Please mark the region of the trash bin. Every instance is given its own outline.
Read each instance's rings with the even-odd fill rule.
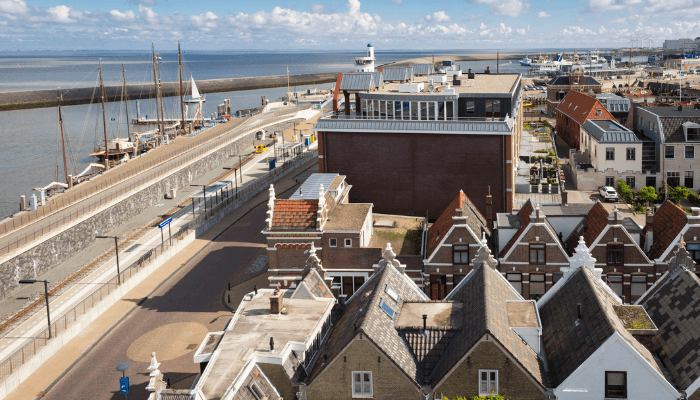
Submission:
[[[270,159],[269,162],[269,170],[273,170],[275,168],[276,160],[274,159]]]

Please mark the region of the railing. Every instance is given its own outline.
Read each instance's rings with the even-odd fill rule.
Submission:
[[[0,226],[0,235],[11,232],[42,218],[48,218],[41,225],[0,243],[0,255],[3,255],[30,243],[60,227],[89,213],[135,189],[158,178],[174,168],[200,158],[207,153],[231,140],[231,136],[237,135],[246,130],[251,129],[238,125],[230,132],[215,139],[208,137],[189,143],[181,145],[171,151],[150,160],[135,159],[124,166],[124,170],[117,175],[106,177],[96,177],[95,182],[84,188],[77,187],[59,198],[36,210],[11,219]],[[78,209],[73,210],[66,215],[51,217],[46,217],[73,204],[89,198],[84,205]],[[309,108],[299,107],[291,110],[287,109],[271,113],[266,123],[283,118],[280,116]],[[106,193],[96,196],[94,194],[122,183],[129,179],[128,185],[113,189],[112,193]],[[183,158],[172,159],[185,153],[189,153]],[[136,179],[130,178],[141,173],[144,174]],[[212,132],[218,126],[208,129]],[[226,129],[226,123],[221,129]]]
[[[49,326],[0,364],[0,382],[11,375],[49,343],[49,329],[53,338],[67,330],[82,316],[118,287],[117,281],[125,282],[170,248],[170,243],[203,225],[210,218],[231,204],[264,187],[268,186],[270,181],[299,165],[317,158],[318,152],[314,151],[301,154],[262,176],[235,190],[235,183],[230,183],[217,190],[215,194],[204,199],[207,203],[206,213],[201,211],[203,203],[202,199],[194,199],[192,211],[187,206],[175,213],[172,218],[177,218],[189,212],[196,212],[197,207],[201,213],[188,222],[182,225],[178,231],[144,254],[137,260],[121,271],[118,279],[116,274],[110,280],[99,287],[73,308],[62,315]]]
[[[507,120],[505,117],[446,117],[438,115],[436,119],[434,114],[430,114],[430,119],[424,118],[426,117],[422,112],[419,120],[417,115],[412,116],[406,115],[402,119],[400,113],[396,116],[388,115],[384,113],[376,115],[359,115],[355,113],[348,115],[346,115],[341,112],[326,118],[334,119],[353,120],[371,120],[394,121],[406,121],[429,122],[503,122]]]

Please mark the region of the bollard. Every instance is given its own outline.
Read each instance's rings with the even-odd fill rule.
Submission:
[[[25,211],[27,208],[26,197],[27,196],[23,195],[21,196],[20,197],[20,211]]]
[[[230,294],[228,294],[227,297],[227,303],[230,304]]]

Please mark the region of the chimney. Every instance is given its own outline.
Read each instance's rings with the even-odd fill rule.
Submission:
[[[471,68],[469,68],[467,73],[468,77],[468,79],[473,79],[475,78],[475,74],[473,73]]]
[[[423,314],[422,316],[423,322],[423,330],[426,331],[427,331],[427,314]]]
[[[656,351],[657,347],[655,337],[658,331],[657,329],[649,329],[647,330],[643,329],[638,330],[632,330],[628,331],[635,339],[650,351],[652,355],[656,355]]]
[[[561,197],[561,201],[564,206],[568,205],[568,193],[562,186]]]
[[[274,293],[270,297],[270,314],[278,314],[282,311],[283,307],[283,290],[282,292],[278,286]]]
[[[492,220],[493,220],[492,213],[492,196],[490,192],[490,186],[489,184],[486,199],[486,217],[488,225],[490,229],[493,227]]]
[[[272,336],[270,338],[270,352],[274,351],[274,340]]]
[[[678,110],[680,113],[683,109],[683,106],[679,104],[678,106]]]

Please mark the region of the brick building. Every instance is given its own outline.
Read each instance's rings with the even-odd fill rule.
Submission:
[[[700,261],[700,208],[692,207],[692,215],[688,215],[683,209],[667,199],[653,215],[647,213],[647,222],[644,228],[644,241],[643,245],[649,257],[660,268],[656,271],[657,279],[661,276],[673,255],[673,251],[681,240],[685,242],[688,250],[696,263]]]
[[[586,122],[591,119],[608,119],[615,120],[615,118],[605,107],[600,101],[591,95],[586,94],[577,90],[570,90],[561,100],[553,110],[556,115],[556,132],[557,136],[564,140],[571,148],[578,150],[582,150],[581,137],[581,130]]]
[[[602,93],[602,84],[594,78],[590,76],[583,75],[580,70],[575,70],[567,75],[563,75],[555,77],[547,83],[547,115],[555,115],[555,111],[558,107],[566,95],[571,91],[585,92]]]
[[[448,82],[446,75],[416,76],[405,82],[386,82],[383,88],[376,88],[367,81],[356,93],[356,110],[352,112],[347,104],[345,113],[319,119],[315,127],[319,140],[319,171],[325,173],[342,173],[355,185],[350,199],[354,202],[372,202],[376,212],[403,215],[438,216],[453,199],[455,193],[463,189],[482,214],[486,213],[487,187],[491,185],[494,212],[508,212],[513,208],[515,168],[518,159],[522,120],[521,76],[517,74],[480,74],[468,73]],[[347,78],[355,74],[343,74],[340,84]]]

